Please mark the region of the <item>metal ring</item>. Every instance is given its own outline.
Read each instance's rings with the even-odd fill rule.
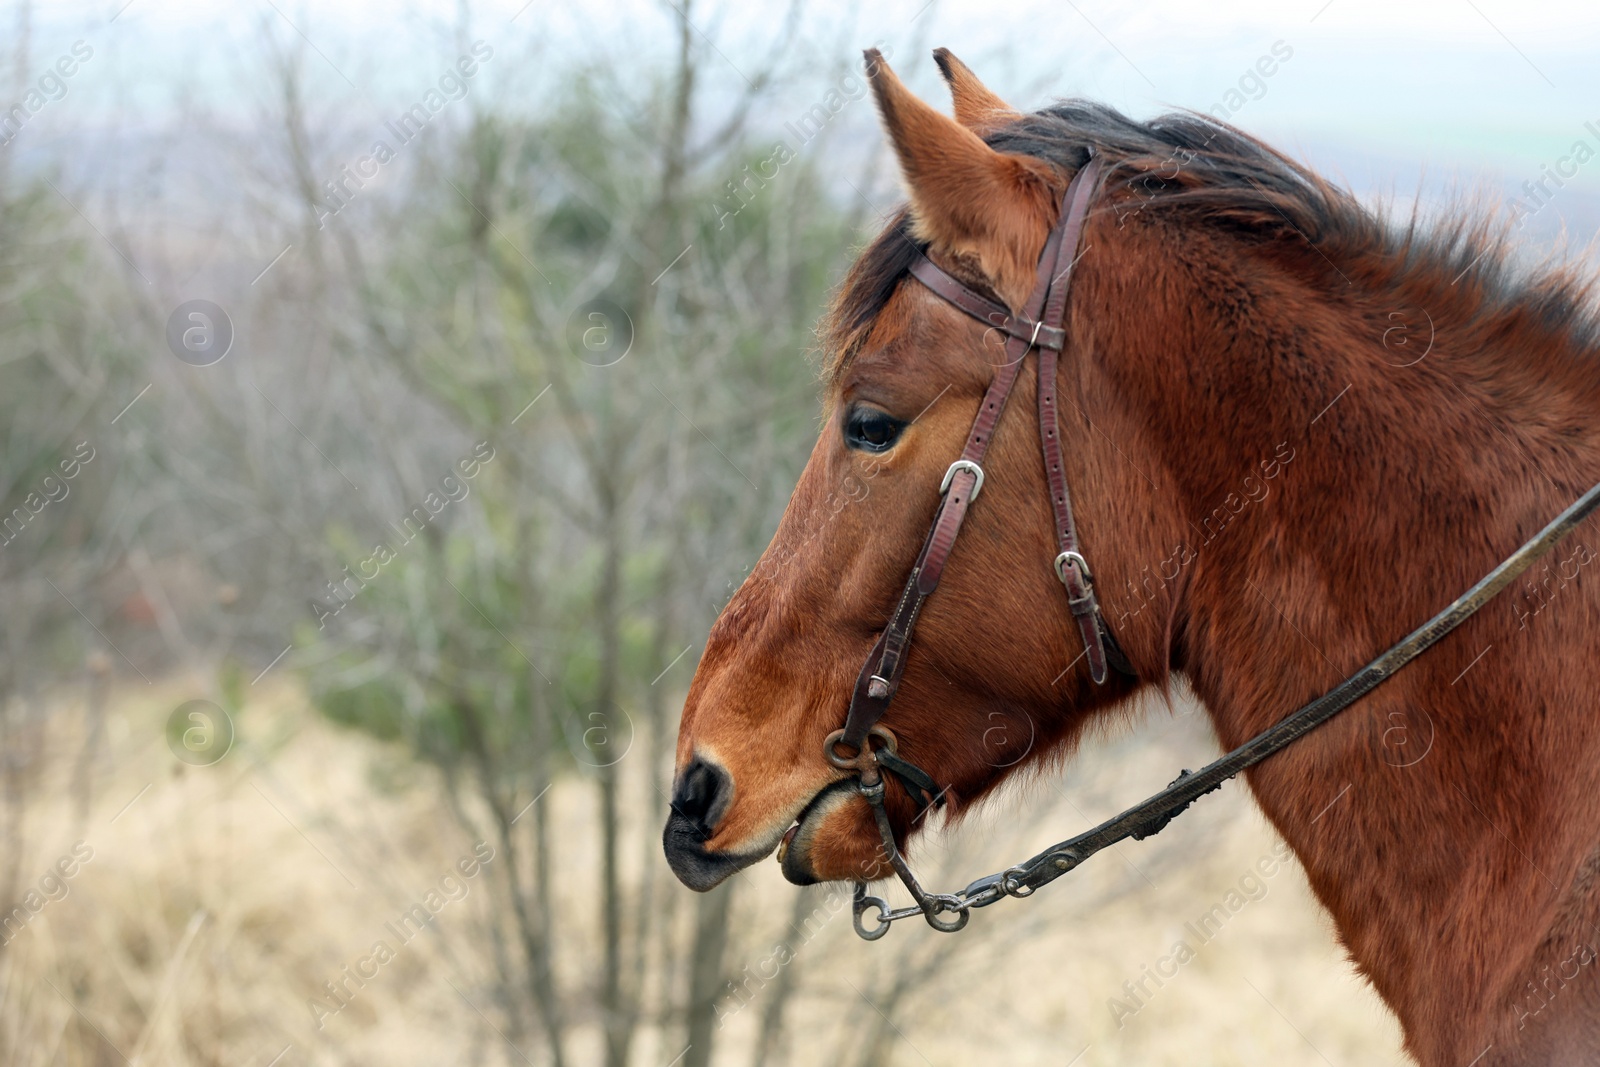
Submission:
[[[1033,332],[1029,342],[1030,349],[1037,344],[1037,338],[1043,326],[1043,320],[1035,321]]]
[[[830,733],[826,740],[822,742],[822,755],[841,771],[855,771],[856,767],[856,761],[861,760],[861,753],[857,752],[847,757],[838,754],[837,744],[845,739],[845,731],[841,729],[835,729],[834,733]]]
[[[1067,581],[1065,567],[1068,562],[1075,562],[1087,583],[1093,581],[1092,573],[1086,560],[1082,554],[1073,550],[1060,552],[1054,562],[1054,567],[1059,579],[1065,585]]]
[[[829,763],[842,770],[854,770],[859,756],[859,752],[849,757],[840,757],[836,751],[836,745],[841,742],[845,731],[841,728],[830,733],[824,741],[824,754]]]
[[[984,473],[982,469],[977,463],[965,459],[961,459],[951,464],[944,476],[940,488],[940,496],[945,495],[948,491],[955,475],[960,470],[967,470],[973,473],[976,480],[969,496],[969,502],[976,499],[984,483]]]
[[[960,901],[952,896],[940,894],[927,898],[933,908],[923,908],[924,919],[935,929],[942,932],[951,933],[959,931],[966,926],[970,918],[970,912],[962,906]],[[948,912],[955,914],[956,918],[952,920],[944,920],[938,917]]]
[[[1006,870],[1001,877],[1000,886],[1008,896],[1019,898],[1031,896],[1037,887],[1021,883],[1021,878],[1028,874],[1022,866],[1014,866]]]
[[[881,898],[865,895],[865,885],[859,882],[853,908],[853,924],[856,932],[861,938],[869,941],[876,940],[887,934],[891,925],[890,910],[887,902]],[[874,927],[868,928],[863,925],[863,918],[867,910],[873,906],[877,907],[879,913]]]
[[[841,728],[830,733],[824,740],[824,756],[830,764],[841,770],[860,771],[864,753],[859,751],[847,757],[838,755],[835,747],[842,742],[845,731]],[[876,738],[882,742],[882,747],[892,755],[896,754],[897,740],[894,734],[888,729],[879,725],[875,725],[868,730],[868,739]],[[870,754],[870,743],[867,747]]]

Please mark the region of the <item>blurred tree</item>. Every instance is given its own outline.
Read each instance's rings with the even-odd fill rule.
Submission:
[[[832,205],[811,163],[791,158],[779,178],[745,185],[737,218],[720,209],[744,174],[775,154],[746,128],[756,105],[781,75],[779,47],[714,129],[695,115],[705,53],[684,9],[676,12],[677,60],[647,92],[598,68],[575,71],[564,92],[527,119],[479,108],[463,131],[418,145],[410,183],[375,221],[306,234],[331,293],[346,279],[352,303],[329,317],[334,347],[374,355],[462,440],[479,439],[494,451],[470,498],[405,545],[324,629],[304,622],[299,643],[323,648],[311,675],[318,702],[333,718],[380,735],[403,738],[450,777],[464,823],[487,822],[504,855],[505,943],[520,946],[520,983],[506,970],[500,998],[514,1034],[522,1032],[514,988],[527,989],[553,1063],[567,1059],[565,1032],[584,1018],[576,991],[595,988],[607,1067],[623,1067],[645,1006],[640,977],[651,946],[672,934],[661,904],[670,900],[653,833],[637,844],[648,855],[642,884],[624,877],[622,800],[628,775],[642,776],[664,807],[671,746],[661,677],[690,651],[728,591],[728,559],[754,559],[776,521],[789,480],[773,471],[797,470],[814,422],[814,377],[802,354],[850,220]],[[550,886],[551,831],[539,799],[556,775],[583,775],[597,791],[601,850],[598,870],[564,873],[596,884],[600,951],[596,975],[557,975],[550,940],[560,920]],[[710,1062],[728,921],[727,886],[695,908],[687,997],[678,1007],[690,1065]],[[316,198],[319,170],[294,84],[295,64],[279,62],[295,187]],[[372,550],[342,527],[328,531],[353,572]]]
[[[794,3],[735,79],[688,5],[663,8],[674,42],[660,67],[568,63],[557,90],[525,108],[473,95],[408,145],[380,182],[329,218],[327,181],[371,135],[317,89],[305,41],[267,17],[252,78],[262,123],[244,132],[197,109],[185,122],[232,151],[209,153],[219,201],[163,202],[158,180],[124,223],[115,180],[81,191],[0,151],[0,486],[13,509],[83,440],[97,456],[70,493],[0,548],[0,576],[11,608],[0,628],[0,747],[6,779],[0,892],[17,883],[40,685],[75,672],[90,686],[84,751],[73,777],[84,817],[105,694],[116,680],[240,659],[207,694],[237,713],[266,673],[302,667],[319,708],[332,720],[403,745],[444,774],[456,819],[505,859],[490,869],[495,1005],[514,1045],[532,1035],[557,1065],[595,1037],[609,1067],[626,1065],[641,1025],[703,1067],[723,1035],[715,1014],[739,940],[729,928],[731,885],[700,899],[683,893],[660,860],[658,830],[668,798],[676,701],[693,669],[695,644],[771,534],[815,430],[810,328],[860,221],[856,197],[840,208],[818,168],[820,140],[794,152],[768,108],[776,89],[803,76],[812,93],[819,74],[797,47]],[[166,353],[165,324],[177,305],[200,294],[224,303],[238,338],[227,360],[198,369]],[[577,867],[542,798],[556,779],[583,781],[596,801],[596,860]],[[788,970],[765,1004],[752,1063],[773,1055],[798,969]],[[561,931],[580,922],[597,953],[578,961],[556,951]],[[557,889],[593,886],[593,915]],[[195,242],[214,223],[215,246]]]
[[[0,442],[0,584],[7,606],[0,624],[0,841],[0,899],[12,899],[23,856],[26,815],[44,716],[43,691],[67,677],[97,686],[115,656],[120,670],[129,668],[103,634],[109,623],[101,604],[81,591],[104,574],[109,561],[105,499],[117,458],[105,428],[116,411],[107,407],[125,391],[131,357],[116,335],[117,282],[75,235],[72,210],[54,183],[41,176],[25,178],[0,171]]]

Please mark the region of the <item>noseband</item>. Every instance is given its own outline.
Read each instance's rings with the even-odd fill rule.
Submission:
[[[1600,504],[1600,485],[1596,485],[1457,600],[1338,686],[1198,772],[1183,771],[1166,789],[1100,825],[1003,872],[977,880],[956,894],[930,894],[922,888],[897,846],[884,803],[884,771],[896,776],[923,812],[942,805],[944,792],[930,774],[898,755],[895,736],[880,724],[898,687],[914,628],[924,602],[936,589],[968,511],[984,484],[982,462],[1025,357],[1037,349],[1040,438],[1059,549],[1053,565],[1082,639],[1090,676],[1097,685],[1106,681],[1108,665],[1132,676],[1133,672],[1100,614],[1090,569],[1078,540],[1062,464],[1056,412],[1056,368],[1068,336],[1064,327],[1067,298],[1087,213],[1101,179],[1101,160],[1092,156],[1073,178],[1064,195],[1059,219],[1041,254],[1037,281],[1023,314],[1016,315],[945,272],[924,255],[909,272],[937,296],[1004,335],[1006,362],[995,371],[960,455],[943,476],[939,507],[892,616],[870,653],[855,684],[844,727],[825,738],[824,755],[833,766],[856,774],[860,791],[871,807],[883,852],[916,903],[896,910],[857,881],[853,908],[855,931],[869,941],[885,935],[893,921],[920,914],[937,930],[951,933],[966,926],[972,910],[1008,897],[1026,897],[1099,851],[1126,838],[1142,839],[1158,832],[1194,801],[1344,710],[1463,622],[1563,538]],[[873,927],[863,919],[873,907],[879,912]]]

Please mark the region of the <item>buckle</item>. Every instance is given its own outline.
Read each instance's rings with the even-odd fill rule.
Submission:
[[[959,470],[967,470],[973,473],[976,479],[969,498],[969,502],[974,501],[980,492],[984,482],[984,472],[978,464],[969,460],[961,459],[951,464],[941,481],[940,492],[941,497],[947,493],[955,475]]]
[[[1060,553],[1054,561],[1054,569],[1060,581],[1065,585],[1067,581],[1065,567],[1068,562],[1075,562],[1086,584],[1093,584],[1093,578],[1092,573],[1086,560],[1078,551],[1068,550]]]

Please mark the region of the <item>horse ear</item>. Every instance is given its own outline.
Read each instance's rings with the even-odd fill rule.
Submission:
[[[971,70],[947,49],[942,47],[934,50],[933,56],[952,94],[955,116],[958,122],[981,136],[1020,117],[1019,113],[988,89]]]
[[[1059,181],[1045,162],[1031,157],[994,151],[971,130],[935,110],[912,94],[889,68],[877,49],[865,52],[867,72],[884,127],[898,158],[909,197],[914,234],[935,249],[974,261],[996,292],[1014,311],[1022,307],[1035,284],[1037,257],[1054,218]]]

